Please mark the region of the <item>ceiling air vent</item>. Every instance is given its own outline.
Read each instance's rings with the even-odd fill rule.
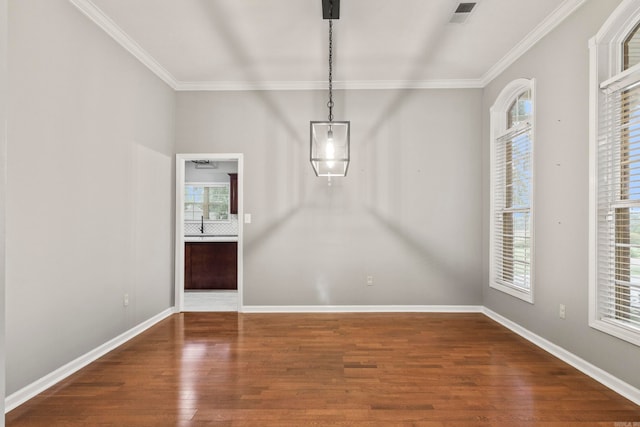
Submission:
[[[463,23],[467,20],[477,3],[459,3],[449,22],[452,23]]]

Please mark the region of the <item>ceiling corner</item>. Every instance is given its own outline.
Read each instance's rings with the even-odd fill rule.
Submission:
[[[537,43],[554,29],[584,4],[588,0],[566,0],[549,15],[503,57],[480,78],[483,88],[490,83]]]
[[[178,88],[178,82],[170,72],[168,71],[114,22],[107,16],[90,0],[70,0],[68,1],[104,31],[126,50],[139,60],[145,66],[174,90]]]

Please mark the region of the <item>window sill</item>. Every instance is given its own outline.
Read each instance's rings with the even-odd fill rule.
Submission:
[[[640,331],[628,326],[624,323],[611,319],[601,319],[599,320],[591,320],[589,325],[593,328],[628,342],[637,346],[640,346]]]
[[[532,289],[526,290],[497,282],[491,282],[490,287],[497,290],[517,298],[534,305],[533,293]]]

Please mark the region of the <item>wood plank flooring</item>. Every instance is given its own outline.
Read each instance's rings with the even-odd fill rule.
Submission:
[[[186,313],[171,317],[6,415],[6,426],[430,426],[579,426],[640,427],[640,407],[620,396],[489,319],[481,314],[284,314]]]

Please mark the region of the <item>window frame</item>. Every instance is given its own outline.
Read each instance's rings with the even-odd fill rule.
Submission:
[[[489,284],[490,288],[500,291],[534,305],[535,272],[534,266],[535,252],[535,212],[534,208],[535,192],[535,118],[536,112],[535,103],[535,79],[520,78],[510,82],[501,92],[490,110],[490,228],[490,271]],[[507,114],[516,100],[523,94],[530,91],[532,110],[530,120],[530,162],[531,184],[529,202],[529,222],[530,247],[529,266],[529,288],[527,289],[497,279],[496,274],[498,262],[496,258],[496,223],[495,219],[496,209],[497,144],[498,140],[514,130],[518,125],[507,128],[508,124]]]
[[[227,223],[231,222],[231,215],[230,211],[231,205],[231,190],[229,182],[185,182],[185,198],[182,209],[184,211],[187,203],[186,198],[186,186],[201,187],[226,187],[228,191],[229,196],[229,200],[227,204],[227,219],[209,219],[205,218],[201,220],[191,219],[186,219],[186,213],[185,216],[185,223],[201,223],[202,220],[205,223]]]
[[[590,62],[589,67],[590,79],[589,114],[589,326],[600,331],[633,344],[640,346],[640,331],[620,320],[607,318],[600,309],[598,296],[600,291],[598,263],[598,232],[599,228],[598,217],[599,192],[598,183],[598,151],[600,132],[601,108],[604,108],[606,97],[604,92],[601,88],[618,81],[622,82],[640,70],[640,63],[624,71],[624,42],[640,23],[640,0],[625,0],[616,8],[596,35],[589,42]]]

